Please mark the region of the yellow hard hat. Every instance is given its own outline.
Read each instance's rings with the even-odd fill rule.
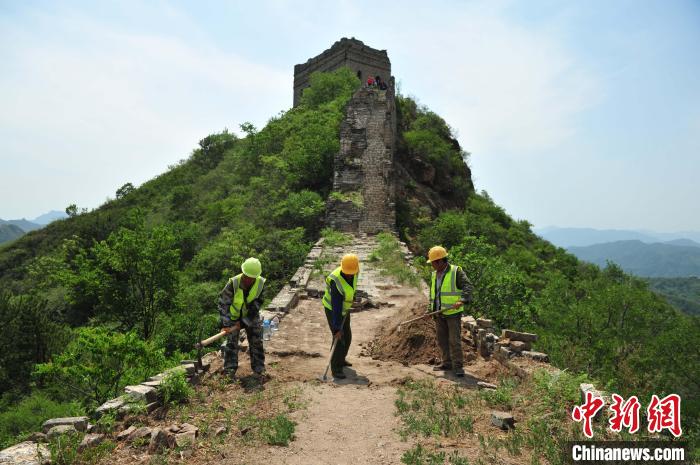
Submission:
[[[447,250],[444,247],[440,246],[434,246],[429,250],[427,263],[428,262],[429,263],[433,261],[441,259],[448,256]]]
[[[256,258],[253,257],[246,259],[243,263],[241,267],[243,274],[247,276],[252,278],[256,278],[260,276],[261,272],[261,262]]]
[[[359,273],[359,259],[357,255],[353,254],[347,254],[342,257],[341,262],[341,270],[344,274],[353,275]]]

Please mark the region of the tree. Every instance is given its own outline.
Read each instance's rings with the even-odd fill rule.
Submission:
[[[74,257],[71,263],[71,273],[65,275],[64,284],[72,302],[83,302],[87,296],[97,301],[97,314],[103,320],[110,321],[117,320],[126,331],[136,327],[145,339],[151,338],[159,314],[169,312],[172,308],[172,299],[177,288],[180,253],[175,236],[170,228],[162,226],[147,229],[141,216],[137,214],[130,218],[131,227],[123,227],[113,233],[105,240],[94,244],[89,250],[84,249]]]
[[[121,199],[130,193],[134,191],[134,186],[132,183],[128,182],[129,183],[126,183],[118,189],[117,190],[115,196],[116,194],[116,199]]]
[[[4,335],[0,339],[0,394],[12,389],[24,390],[29,383],[31,374],[34,364],[45,362],[66,342],[67,331],[65,327],[51,319],[51,312],[44,301],[35,297],[27,296],[13,296],[9,293],[3,291],[0,295],[0,326]]]
[[[101,327],[84,327],[77,330],[77,337],[69,343],[64,351],[50,362],[37,365],[36,374],[48,387],[60,395],[78,397],[88,407],[94,407],[117,395],[120,389],[129,384],[141,382],[145,378],[154,374],[165,366],[165,359],[162,349],[158,349],[148,342],[141,340],[135,332],[124,333],[115,333]]]
[[[66,214],[70,217],[74,217],[77,216],[78,212],[78,209],[76,204],[72,204],[65,208],[65,210]]]

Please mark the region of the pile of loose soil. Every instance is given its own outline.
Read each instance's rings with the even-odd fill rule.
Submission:
[[[398,326],[401,321],[405,321],[418,316],[425,312],[424,304],[416,304],[399,309],[396,318],[386,323],[383,328],[378,331],[376,336],[368,346],[368,354],[373,358],[386,361],[396,361],[408,365],[425,363],[432,364],[441,360],[441,353],[437,344],[435,324],[432,318],[416,321],[402,326],[400,332]],[[463,334],[463,341],[462,345],[465,364],[477,358],[474,350]]]

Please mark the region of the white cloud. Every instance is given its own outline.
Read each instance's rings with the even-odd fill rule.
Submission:
[[[13,47],[0,49],[0,60],[9,65],[0,76],[0,153],[3,169],[0,178],[0,197],[8,198],[32,185],[33,195],[45,199],[26,212],[26,202],[3,206],[2,216],[28,216],[76,202],[81,206],[95,207],[125,181],[141,182],[163,171],[167,165],[187,156],[198,140],[213,131],[229,128],[249,119],[260,125],[280,110],[280,102],[292,102],[288,74],[223,51],[205,42],[189,43],[180,38],[166,35],[132,33],[86,18],[69,15],[63,18],[37,17],[41,30],[31,34],[25,32],[22,25],[2,24],[0,41]],[[65,181],[80,178],[80,183]]]
[[[437,110],[457,129],[466,146],[478,153],[518,150],[522,153],[554,147],[574,133],[576,115],[601,99],[600,84],[595,76],[577,61],[573,53],[565,49],[555,27],[537,30],[524,28],[509,19],[503,11],[492,4],[469,4],[469,6],[440,13],[446,20],[417,34],[409,33],[401,37],[400,65],[418,68],[407,83],[421,96],[427,96],[431,106]]]

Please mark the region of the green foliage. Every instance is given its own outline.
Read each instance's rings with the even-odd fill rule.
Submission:
[[[260,426],[260,434],[263,440],[269,445],[288,446],[290,441],[293,441],[296,423],[283,414],[279,414],[273,417],[263,420]]]
[[[649,278],[645,280],[649,283],[650,289],[666,298],[669,303],[683,312],[692,315],[700,317],[700,278],[696,277],[687,277],[683,278]]]
[[[330,73],[324,73],[314,72],[310,77],[310,88],[305,88],[302,95],[301,104],[311,108],[317,108],[323,105],[331,103],[343,103],[347,101],[355,90],[360,87],[360,81],[350,68],[344,67]]]
[[[351,202],[355,207],[362,208],[364,204],[364,200],[361,192],[357,191],[347,192],[332,191],[329,195],[328,199],[343,202]]]
[[[50,362],[37,365],[36,372],[42,382],[54,392],[65,397],[75,396],[87,407],[94,407],[115,396],[126,385],[140,382],[163,368],[165,364],[165,358],[162,349],[156,348],[153,344],[140,339],[136,333],[132,332],[126,334],[108,331],[104,328],[95,328],[85,327],[77,330],[76,338],[69,343],[64,351]]]
[[[163,398],[164,405],[172,405],[187,402],[194,393],[194,390],[187,381],[184,370],[176,368],[168,372],[159,385],[159,390]]]
[[[0,413],[0,450],[15,444],[32,432],[40,430],[42,424],[48,419],[84,415],[84,408],[76,402],[57,402],[51,399],[44,393],[40,391],[36,391],[29,396],[22,398],[14,407]]]
[[[381,233],[376,236],[378,243],[378,247],[370,255],[369,260],[377,262],[382,270],[387,274],[396,278],[400,283],[409,285],[420,288],[420,278],[406,263],[398,241],[394,236],[388,233]]]
[[[15,387],[27,384],[30,379],[34,364],[48,361],[51,355],[61,349],[67,340],[68,332],[64,326],[54,320],[51,310],[46,301],[34,296],[19,296],[15,297],[6,292],[0,292],[0,326],[3,332],[3,336],[0,340],[0,393],[4,393]]]
[[[395,405],[404,425],[399,432],[403,438],[413,435],[418,435],[426,437],[445,437],[456,438],[472,432],[474,419],[466,410],[468,403],[464,395],[458,388],[450,389],[442,389],[429,379],[428,381],[409,381],[401,388],[397,390]]]
[[[518,383],[517,378],[505,378],[500,380],[497,389],[493,390],[485,390],[480,392],[481,397],[491,406],[509,410],[513,408],[513,394],[519,383]]]
[[[352,240],[352,235],[333,230],[332,228],[324,228],[321,232],[321,234],[324,239],[324,246],[333,247],[337,247],[349,244]]]
[[[158,315],[171,309],[173,292],[177,285],[177,271],[180,252],[175,246],[176,240],[170,228],[158,226],[147,230],[141,219],[137,217],[134,229],[123,227],[111,234],[107,240],[95,244],[79,263],[74,279],[88,281],[88,288],[96,293],[100,312],[120,321],[124,329],[128,330],[137,327],[144,338],[149,339],[153,333]]]
[[[461,149],[451,129],[442,118],[424,106],[420,106],[411,98],[398,95],[396,100],[399,134],[397,150],[400,158],[405,158],[409,165],[414,164],[418,160],[418,171],[425,171],[426,165],[435,170],[434,180],[430,184],[434,189],[445,197],[458,200],[462,203],[473,189],[466,162],[468,154]]]

